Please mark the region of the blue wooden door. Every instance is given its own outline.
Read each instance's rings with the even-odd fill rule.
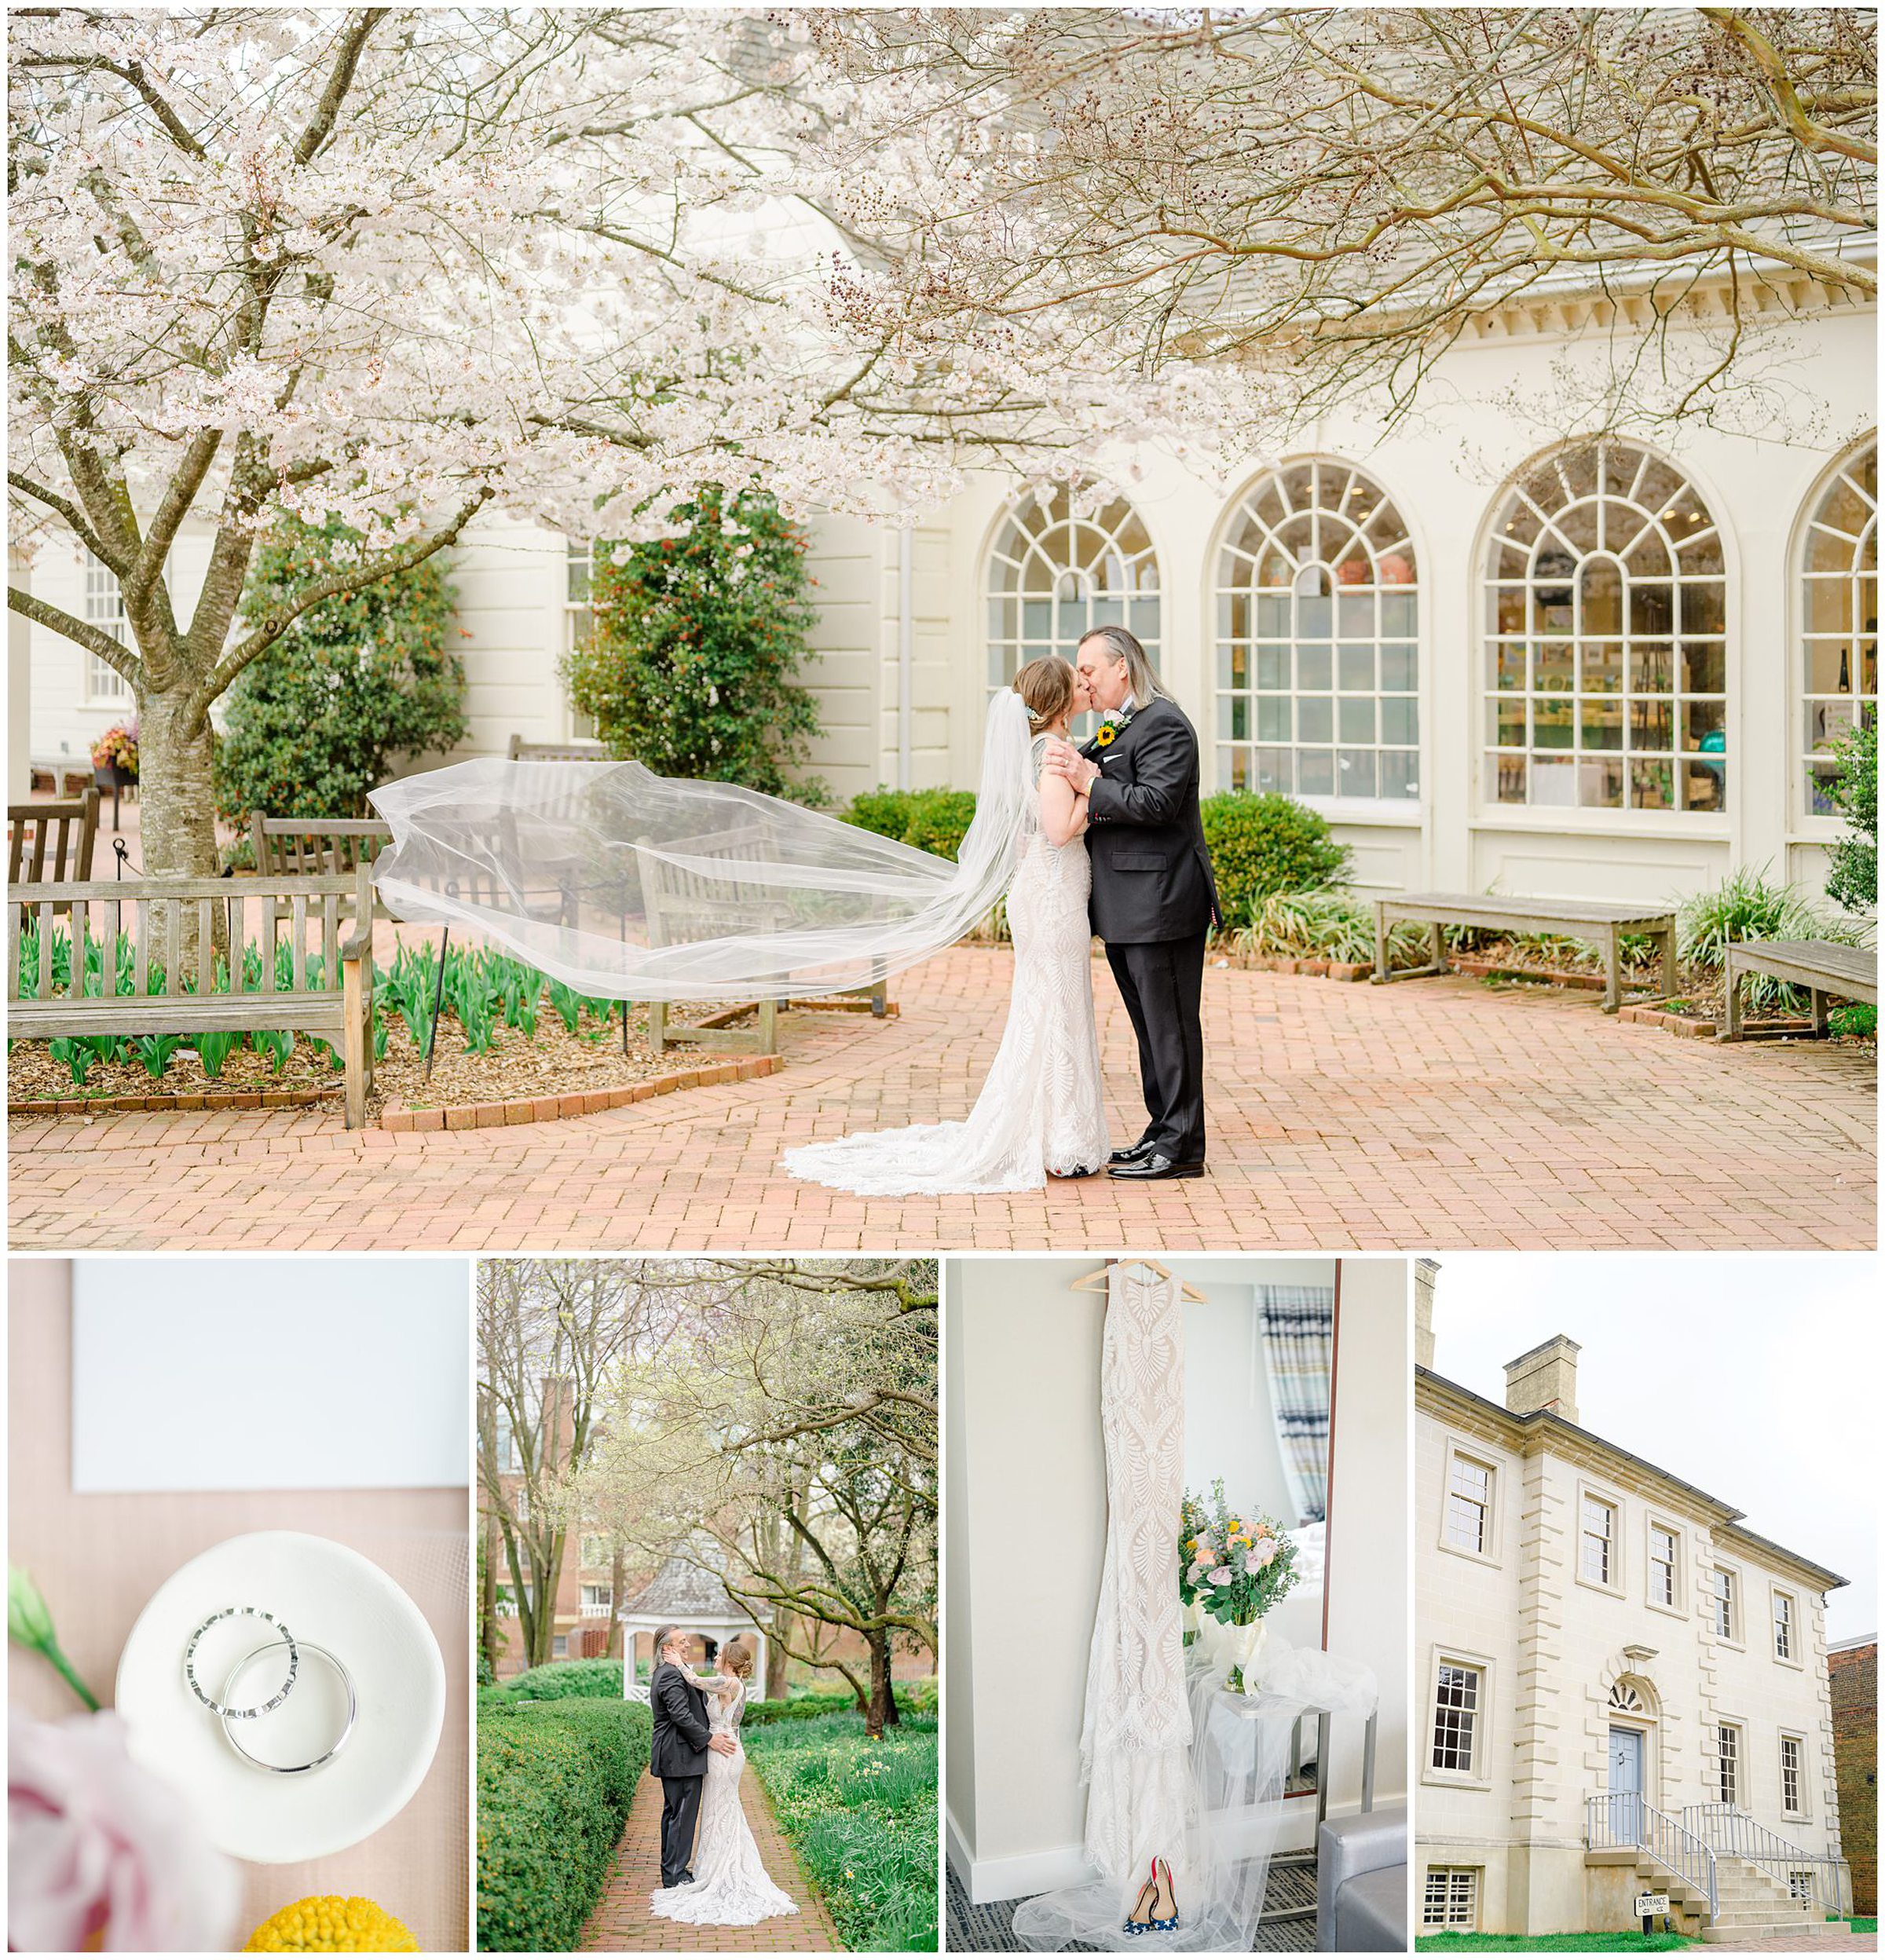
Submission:
[[[1644,1757],[1644,1738],[1639,1731],[1622,1728],[1610,1728],[1609,1746],[1609,1787],[1612,1841],[1630,1845],[1642,1841]]]

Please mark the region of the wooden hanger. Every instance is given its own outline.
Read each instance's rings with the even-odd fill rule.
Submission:
[[[1109,1275],[1115,1266],[1136,1266],[1144,1267],[1178,1285],[1183,1298],[1204,1304],[1207,1296],[1188,1284],[1178,1281],[1167,1267],[1150,1258],[1136,1257],[1123,1260],[1110,1260],[1103,1267],[1071,1283],[1071,1289],[1098,1292],[1107,1291]]]

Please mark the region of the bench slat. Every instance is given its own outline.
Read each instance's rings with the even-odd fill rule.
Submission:
[[[1857,996],[1876,1003],[1877,956],[1872,950],[1831,942],[1799,940],[1735,942],[1726,949],[1728,971],[1758,971],[1788,983],[1834,991],[1847,987],[1863,989]]]
[[[1630,905],[1605,901],[1435,893],[1407,894],[1382,894],[1376,901],[1385,906],[1390,916],[1469,924],[1489,923],[1513,927],[1582,923],[1605,927],[1665,923],[1674,919],[1674,909],[1667,904]]]
[[[257,995],[155,996],[143,1001],[90,996],[80,1002],[61,998],[48,1004],[20,1002],[9,1014],[9,1032],[13,1038],[38,1039],[71,1033],[91,1022],[113,1033],[248,1032],[286,1029],[331,1039],[344,1033],[344,1004],[339,993],[322,990],[303,996],[277,993],[263,1007]]]

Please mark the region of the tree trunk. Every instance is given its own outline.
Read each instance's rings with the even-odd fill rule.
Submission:
[[[481,1651],[492,1679],[496,1680],[502,1649],[496,1617],[496,1534],[494,1527],[488,1523],[485,1528],[485,1555],[480,1564],[479,1638]]]
[[[215,832],[212,735],[207,719],[193,734],[184,733],[184,689],[157,692],[145,687],[138,690],[139,782],[143,872],[146,876],[214,877],[220,872]]]
[[[609,1658],[624,1658],[625,1668],[630,1664],[624,1649],[622,1625],[619,1615],[626,1579],[626,1553],[620,1540],[613,1542],[611,1563],[609,1636],[606,1651]]]
[[[891,1657],[888,1636],[880,1631],[866,1635],[869,1655],[871,1695],[866,1714],[866,1737],[870,1739],[881,1739],[887,1724],[895,1724],[899,1718],[896,1710],[891,1675]]]
[[[781,1639],[786,1615],[775,1608],[771,1636],[766,1643],[767,1665],[763,1698],[769,1701],[781,1701],[788,1697],[787,1669],[789,1658]]]

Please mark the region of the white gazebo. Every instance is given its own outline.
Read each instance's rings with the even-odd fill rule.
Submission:
[[[617,1617],[623,1629],[624,1697],[646,1702],[649,1689],[636,1679],[640,1636],[649,1638],[648,1658],[653,1662],[654,1634],[670,1624],[719,1646],[737,1636],[745,1640],[754,1651],[753,1679],[763,1687],[766,1678],[767,1636],[728,1592],[718,1572],[708,1563],[712,1554],[703,1549],[671,1552],[647,1587],[623,1608]]]

